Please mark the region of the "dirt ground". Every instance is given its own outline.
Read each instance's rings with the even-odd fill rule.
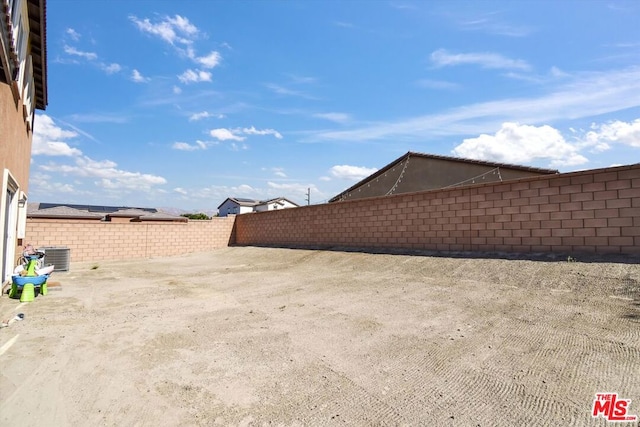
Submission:
[[[495,426],[573,426],[610,425],[602,418],[591,418],[593,402],[597,392],[613,392],[631,401],[628,414],[640,416],[640,265],[632,263],[458,258],[268,248],[236,247],[179,257],[125,262],[72,263],[70,272],[54,272],[50,280],[60,282],[61,286],[25,305],[4,295],[0,299],[0,314],[4,320],[22,311],[26,318],[0,330],[0,426],[318,426],[322,425]]]

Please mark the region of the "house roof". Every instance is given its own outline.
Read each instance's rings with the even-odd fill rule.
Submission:
[[[29,208],[37,205],[37,209],[47,209],[52,207],[63,206],[69,207],[90,212],[106,213],[110,213],[127,210],[135,210],[144,211],[148,213],[152,213],[157,212],[157,209],[153,208],[128,207],[124,206],[116,206],[94,205],[73,204],[53,203],[38,203],[36,204],[28,203]]]
[[[47,76],[47,49],[46,26],[46,0],[27,0],[30,32],[30,51],[32,58],[33,72],[35,91],[35,107],[44,111],[48,103]]]
[[[262,205],[281,202],[284,201],[285,201],[297,207],[299,207],[300,206],[296,203],[284,197],[277,197],[279,198],[275,198],[268,200],[262,201],[258,204]],[[284,203],[279,203],[282,204]]]
[[[235,203],[240,206],[252,207],[261,204],[261,201],[252,199],[238,198],[233,197],[229,197],[223,201],[218,207],[218,209],[228,201],[231,201]]]
[[[47,85],[46,24],[46,0],[26,0],[29,31],[29,45],[32,62],[35,98],[34,100],[35,108],[44,110],[48,104]],[[11,41],[12,37],[11,18],[5,1],[0,9],[0,72],[4,75],[1,79],[7,81],[16,80],[19,69],[19,61],[16,50]]]
[[[125,209],[110,213],[105,216],[107,218],[111,218],[115,217],[122,218],[132,218],[137,221],[172,221],[187,222],[189,218],[158,212],[150,212],[146,210],[134,208],[132,209]]]
[[[263,205],[273,203],[280,201],[286,201],[296,206],[300,206],[299,205],[283,197],[279,197],[267,200],[257,200],[253,199],[239,198],[229,197],[217,207],[220,209],[227,201],[231,201],[235,203],[240,206],[249,207],[254,207],[259,205]]]
[[[102,220],[110,217],[131,218],[135,221],[171,221],[188,222],[187,218],[166,213],[159,212],[154,208],[138,208],[92,205],[82,205],[46,203],[28,203],[27,208],[27,216],[31,218],[54,218],[58,219],[62,218],[75,219],[95,219]]]
[[[81,219],[102,219],[103,215],[100,214],[77,209],[67,206],[58,206],[42,209],[37,209],[33,210],[28,208],[27,216],[33,218],[58,218]]]
[[[109,213],[105,216],[110,217],[130,217],[130,218],[143,216],[147,214],[149,214],[149,212],[141,209],[133,208],[126,208],[128,209],[123,209]]]
[[[184,222],[188,222],[189,220],[188,218],[181,216],[177,216],[161,212],[157,212],[153,213],[146,213],[138,217],[138,221],[165,221]]]
[[[334,202],[339,200],[345,195],[357,188],[383,174],[406,160],[410,157],[415,157],[442,160],[468,164],[473,164],[486,166],[494,168],[502,168],[544,174],[558,174],[558,170],[540,168],[496,162],[470,159],[448,156],[436,155],[409,151],[407,153],[385,166],[371,175],[367,177],[330,199],[329,202]]]

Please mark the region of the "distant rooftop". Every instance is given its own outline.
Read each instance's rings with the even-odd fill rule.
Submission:
[[[93,212],[106,213],[110,213],[124,210],[133,209],[144,211],[152,213],[159,212],[154,208],[142,208],[138,207],[116,206],[92,205],[75,204],[57,203],[37,203],[38,207],[36,208],[39,210],[62,206],[84,211]]]
[[[161,212],[154,208],[144,208],[120,206],[88,205],[53,203],[28,203],[27,208],[27,216],[31,218],[74,219],[84,219],[103,220],[108,221],[112,218],[129,218],[133,221],[189,221],[184,217]]]

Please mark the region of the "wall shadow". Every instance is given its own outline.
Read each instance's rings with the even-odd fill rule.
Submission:
[[[560,252],[554,253],[527,253],[493,252],[455,251],[440,251],[397,248],[360,247],[282,244],[260,244],[242,245],[234,243],[229,246],[235,246],[294,249],[307,250],[317,250],[341,252],[355,252],[373,254],[402,255],[449,258],[478,259],[528,260],[532,261],[555,262],[601,263],[640,264],[640,255],[620,254],[565,253]]]

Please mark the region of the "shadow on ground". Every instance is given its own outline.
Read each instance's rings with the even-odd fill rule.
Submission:
[[[618,254],[562,253],[519,253],[497,252],[451,251],[437,251],[417,250],[398,248],[345,247],[339,246],[290,245],[231,245],[237,247],[253,247],[332,251],[339,252],[353,252],[375,254],[400,255],[452,258],[477,259],[531,260],[529,261],[560,262],[603,263],[640,264],[640,255]]]

